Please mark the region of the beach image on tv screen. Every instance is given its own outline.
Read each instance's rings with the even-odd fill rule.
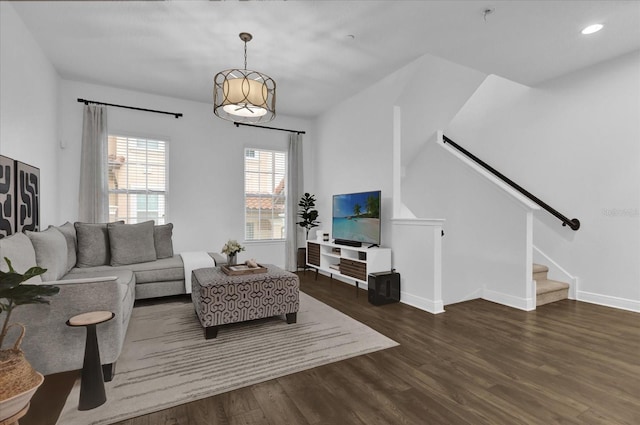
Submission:
[[[375,191],[371,192],[367,192],[339,195],[334,195],[333,200],[333,215],[332,230],[334,239],[340,239],[375,244],[380,244],[380,191]]]

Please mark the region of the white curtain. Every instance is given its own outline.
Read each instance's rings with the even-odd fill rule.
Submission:
[[[107,148],[108,139],[106,106],[97,105],[84,105],[80,180],[79,205],[79,221],[91,223],[102,223],[108,221],[108,197]]]
[[[286,243],[285,266],[286,270],[293,271],[297,270],[297,259],[298,237],[297,213],[298,203],[302,195],[303,187],[303,157],[302,153],[303,149],[302,144],[303,138],[301,134],[291,133],[289,137],[288,160],[287,191],[286,230]]]

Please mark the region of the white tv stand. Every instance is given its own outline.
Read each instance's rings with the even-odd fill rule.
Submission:
[[[387,248],[374,247],[370,248],[364,247],[355,247],[314,240],[307,240],[307,257],[306,261],[307,265],[319,271],[346,278],[355,281],[356,287],[359,287],[359,283],[367,284],[368,274],[373,273],[387,271],[391,271],[391,249]]]

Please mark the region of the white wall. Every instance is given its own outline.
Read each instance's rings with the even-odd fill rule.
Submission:
[[[40,225],[43,229],[58,222],[58,202],[57,189],[58,167],[57,158],[58,132],[56,111],[58,77],[57,73],[9,2],[0,2],[0,154],[27,163],[40,169],[41,185]]]
[[[533,301],[527,291],[527,278],[527,258],[531,258],[527,251],[527,229],[527,215],[531,210],[486,179],[437,144],[435,139],[422,150],[408,168],[403,184],[403,196],[408,207],[419,217],[434,216],[445,218],[444,229],[445,234],[442,240],[442,299],[445,305],[480,297],[522,309],[531,309]]]
[[[169,194],[168,221],[174,224],[174,251],[209,250],[219,252],[227,239],[243,240],[244,234],[244,147],[287,150],[289,133],[243,127],[237,128],[230,122],[224,121],[213,115],[211,104],[201,103],[90,84],[63,80],[60,86],[60,129],[65,148],[60,150],[60,221],[77,220],[78,208],[79,161],[81,149],[82,117],[83,104],[77,102],[77,98],[183,113],[183,118],[118,108],[108,108],[108,127],[110,133],[161,138],[169,141]],[[247,243],[247,250],[239,254],[239,260],[254,258],[262,262],[284,266],[284,243],[280,242]],[[272,126],[309,131],[311,123],[307,120],[278,116]],[[304,139],[305,163],[310,164],[312,136],[307,134]],[[312,186],[312,167],[305,171],[305,182]]]
[[[409,218],[405,219],[396,219],[392,220],[394,240],[402,240],[402,244],[395,244],[394,252],[395,254],[394,267],[402,271],[401,280],[401,298],[403,302],[435,314],[444,312],[442,297],[442,243],[441,236],[443,220],[438,220]],[[414,267],[417,263],[421,267]]]
[[[640,168],[640,52],[635,52],[528,89],[497,77],[470,100],[446,129],[446,134],[537,196],[570,218],[577,217],[582,223],[581,230],[574,232],[544,211],[536,213],[534,224],[534,243],[570,273],[581,278],[576,298],[640,311]]]
[[[331,203],[333,194],[381,189],[382,193],[382,245],[392,248],[394,265],[401,246],[405,249],[408,242],[399,231],[394,239],[391,220],[392,216],[393,178],[392,167],[394,106],[399,106],[402,112],[402,155],[409,157],[403,163],[410,162],[415,152],[427,141],[428,137],[449,122],[484,79],[485,74],[429,55],[425,55],[354,96],[339,103],[318,118],[315,150],[317,200],[323,229],[331,229]],[[403,288],[423,288],[420,282],[405,282],[403,277]],[[406,269],[406,277],[420,275]],[[409,294],[419,298],[426,298],[424,293]],[[416,263],[413,267],[419,270],[421,265]],[[399,264],[412,264],[401,260]]]
[[[391,231],[390,226],[392,186],[392,102],[393,94],[389,88],[389,83],[385,81],[383,89],[378,91],[376,87],[338,104],[318,118],[314,158],[316,165],[316,195],[320,226],[324,230],[331,232],[332,204],[332,194],[381,190],[382,245],[390,246]]]
[[[435,133],[445,127],[453,118],[472,95],[486,77],[484,73],[429,55],[424,55],[400,71],[403,82],[399,85],[400,93],[394,103],[400,108],[401,116],[401,165],[406,168]]]

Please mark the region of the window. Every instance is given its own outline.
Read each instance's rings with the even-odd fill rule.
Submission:
[[[137,139],[136,142],[136,147],[140,149],[143,149],[156,150],[160,149],[160,144],[161,142],[153,140],[149,140]]]
[[[150,194],[148,195],[132,195],[132,199],[134,196],[136,200],[136,217],[138,222],[153,220],[157,223],[160,217],[159,212],[159,199],[157,194]]]
[[[286,152],[251,149],[245,149],[245,240],[283,240],[285,236],[285,217],[286,195],[285,179],[286,175]]]
[[[109,192],[109,221],[123,220],[127,223],[137,223],[150,220],[154,220],[156,224],[164,224],[166,219],[167,197],[167,180],[168,144],[164,141],[110,135],[108,139],[108,170]]]
[[[255,223],[254,223],[249,222],[245,223],[245,239],[248,240],[252,240],[255,238],[254,229]]]

